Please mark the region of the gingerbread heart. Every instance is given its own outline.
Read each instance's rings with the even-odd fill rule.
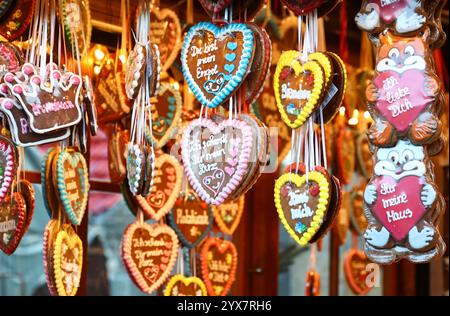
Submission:
[[[266,31],[254,23],[247,23],[247,26],[253,31],[255,38],[254,58],[251,67],[250,72],[246,78],[245,83],[245,89],[246,93],[245,100],[246,104],[251,105],[258,97],[262,92],[265,83],[269,77],[270,73],[270,67],[272,60],[272,47],[270,38]]]
[[[194,248],[206,237],[211,228],[213,220],[213,215],[211,207],[199,199],[197,195],[192,191],[182,192],[175,202],[172,212],[169,213],[169,218],[171,226],[173,227],[179,237],[181,242],[188,248]]]
[[[129,135],[128,130],[123,130],[111,129],[108,142],[108,161],[109,173],[112,183],[121,183],[126,176],[126,146],[129,140]]]
[[[161,83],[154,101],[152,103],[152,130],[150,136],[147,130],[147,139],[154,144],[157,148],[161,148],[174,136],[180,120],[182,111],[182,100],[180,91],[175,86],[175,85],[168,82]]]
[[[13,44],[12,43],[0,41],[0,76],[4,75],[7,72],[12,72],[19,71],[22,63],[22,55],[20,49]]]
[[[56,236],[56,239],[53,245],[53,262],[54,283],[58,296],[75,296],[80,285],[83,262],[83,245],[81,240],[69,224],[68,225],[64,226],[64,230],[59,231]]]
[[[26,206],[26,210],[27,216],[24,225],[24,234],[27,232],[31,224],[32,219],[34,214],[35,204],[35,192],[33,186],[30,182],[25,179],[20,179],[19,184],[19,190],[24,200]]]
[[[166,72],[170,67],[177,57],[181,46],[181,27],[179,19],[175,12],[166,8],[160,9],[154,5],[151,9],[151,14],[150,35],[152,42],[158,46],[160,54],[160,58],[163,72]]]
[[[338,132],[336,140],[336,157],[339,176],[342,182],[346,185],[350,183],[355,170],[355,144],[354,140],[353,131],[345,127],[341,127]]]
[[[251,21],[258,13],[261,9],[265,3],[265,0],[199,0],[205,10],[210,17],[214,20],[220,20],[224,17],[227,7],[228,9],[228,19],[235,20],[240,20]],[[231,10],[228,8],[234,8]]]
[[[324,88],[324,82],[325,76],[323,70],[318,62],[311,60],[306,62],[302,65],[299,59],[299,53],[296,51],[286,51],[281,54],[274,76],[274,89],[277,106],[283,120],[290,128],[299,128],[311,115],[318,107],[321,100]]]
[[[364,214],[364,184],[359,187],[354,189],[350,194],[350,216],[352,227],[358,235],[363,235],[366,229],[367,229],[368,223],[367,219]]]
[[[35,7],[36,0],[15,0],[12,4],[1,19],[0,24],[0,35],[4,36],[8,41],[13,41],[19,38],[24,34],[31,22],[31,21]]]
[[[56,159],[56,184],[58,189],[60,200],[69,219],[74,225],[80,225],[86,210],[90,185],[89,184],[87,164],[85,159],[82,153],[66,150],[59,153]]]
[[[129,185],[130,190],[133,195],[137,195],[141,193],[145,174],[146,161],[145,148],[137,144],[128,143],[127,148],[127,164],[126,162],[127,177]]]
[[[66,36],[70,45],[69,46],[72,52],[73,56],[81,58],[86,55],[90,46],[92,29],[91,20],[90,8],[88,0],[63,0],[60,2],[59,13],[61,14],[61,18]]]
[[[137,222],[128,226],[124,233],[122,241],[122,257],[125,265],[133,281],[143,292],[150,293],[159,288],[167,278],[171,272],[176,260],[178,252],[178,240],[174,231],[169,226],[156,224],[150,225],[144,222],[141,223]]]
[[[253,143],[252,129],[246,122],[238,119],[226,120],[217,123],[210,119],[200,119],[192,122],[185,128],[181,145],[182,151],[183,162],[187,176],[193,188],[200,197],[209,204],[219,205],[225,201],[240,185],[247,170]]]
[[[146,47],[140,43],[136,43],[133,49],[129,54],[126,65],[125,80],[125,84],[126,94],[129,99],[134,99],[136,98],[144,79],[145,74],[145,70],[147,63],[146,61],[147,55]]]
[[[11,195],[7,196],[4,201],[0,203],[0,248],[5,254],[10,255],[14,252],[24,235],[27,215],[27,211],[25,201],[21,194],[16,192]]]
[[[235,23],[231,23],[221,28],[211,23],[202,22],[191,27],[184,40],[181,53],[181,59],[184,77],[189,87],[197,99],[202,104],[211,108],[215,108],[227,100],[236,90],[239,87],[249,71],[253,60],[254,46],[255,39],[252,31],[245,24]]]
[[[330,185],[328,180],[324,175],[317,171],[309,171],[308,174],[300,175],[293,173],[286,173],[276,180],[274,196],[277,211],[283,225],[293,239],[302,246],[305,246],[319,229],[321,225],[329,204],[330,192]]]
[[[373,164],[372,155],[370,149],[370,144],[366,134],[363,133],[357,137],[355,147],[357,162],[360,170],[362,174],[365,178],[370,178],[373,168]]]
[[[245,196],[243,195],[237,200],[229,201],[217,206],[213,206],[214,218],[221,231],[225,234],[232,235],[238,226],[244,210],[245,200]]]
[[[200,278],[196,277],[186,277],[182,275],[178,274],[172,277],[168,282],[164,292],[164,296],[207,296],[207,292],[206,287],[204,283]]]
[[[367,265],[371,263],[366,256],[364,252],[356,249],[351,249],[345,254],[344,259],[344,271],[345,277],[350,288],[355,294],[360,295],[366,295],[372,288],[367,285],[366,279],[371,270],[366,269]]]
[[[234,245],[231,241],[222,240],[218,238],[208,238],[204,243],[201,250],[201,254],[200,258],[201,262],[201,269],[202,277],[205,283],[208,294],[212,296],[225,296],[228,292],[235,279],[235,275],[237,266],[237,251]]]
[[[101,124],[116,121],[126,114],[130,112],[130,101],[126,98],[125,78],[125,74],[122,70],[122,64],[120,60],[115,61],[111,56],[107,56],[100,69],[100,71],[97,77],[94,92],[94,96],[95,104],[98,115],[98,122]]]
[[[9,193],[11,191],[12,183],[16,175],[18,165],[17,164],[18,159],[15,146],[9,139],[4,136],[0,135],[0,202],[2,202]]]
[[[56,236],[58,232],[57,229],[60,225],[56,219],[51,219],[47,224],[44,231],[43,240],[43,266],[47,287],[49,291],[52,296],[57,296],[58,294],[55,286],[53,269],[54,265],[52,264],[53,256],[53,246],[56,239]]]
[[[326,15],[336,7],[340,0],[281,0],[283,4],[285,4],[290,10],[294,12],[295,15],[305,15],[312,12],[312,11],[317,10],[318,18]]]
[[[199,0],[202,5],[207,11],[207,12],[218,13],[222,11],[226,8],[231,4],[233,0]]]
[[[176,158],[168,154],[162,154],[157,156],[155,165],[153,182],[153,186],[151,187],[150,194],[145,198],[139,195],[136,196],[136,199],[143,211],[149,216],[157,221],[166,215],[172,208],[177,198],[181,188],[181,181],[183,176],[182,167]]]
[[[305,296],[319,296],[320,294],[320,275],[317,271],[311,270],[307,272],[307,275],[305,285]]]

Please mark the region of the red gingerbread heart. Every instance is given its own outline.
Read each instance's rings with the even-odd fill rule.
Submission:
[[[403,240],[410,230],[422,217],[425,213],[426,209],[421,200],[421,193],[424,182],[420,177],[414,176],[408,176],[403,178],[397,182],[394,178],[387,176],[382,176],[377,178],[372,182],[376,189],[377,198],[373,208],[373,212],[378,219],[390,233],[394,239],[398,241]]]
[[[397,131],[402,132],[406,131],[424,109],[433,99],[425,95],[424,82],[425,78],[423,72],[416,70],[409,70],[401,74],[394,71],[387,71],[380,74],[374,79],[374,84],[379,92],[379,97],[375,107],[395,128]]]

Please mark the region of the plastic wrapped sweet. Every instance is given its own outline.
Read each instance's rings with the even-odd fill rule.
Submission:
[[[440,87],[440,82],[435,73],[432,57],[432,52],[427,44],[430,33],[426,28],[422,35],[410,37],[401,37],[393,35],[389,32],[385,35],[380,35],[380,44],[378,48],[376,64],[376,73],[372,83],[366,88],[366,96],[368,103],[368,109],[374,121],[368,132],[369,142],[378,147],[391,147],[401,138],[406,137],[415,145],[431,144],[437,141],[441,135],[442,125],[438,118],[443,100],[443,93]]]
[[[427,262],[443,254],[445,250],[445,244],[436,227],[439,216],[445,208],[442,196],[438,193],[429,171],[431,170],[426,149],[422,146],[416,146],[408,140],[399,140],[393,148],[378,148],[375,153],[374,160],[374,175],[364,191],[364,211],[369,223],[364,235],[365,241],[365,252],[371,261],[381,264],[389,264],[403,258],[416,263]]]

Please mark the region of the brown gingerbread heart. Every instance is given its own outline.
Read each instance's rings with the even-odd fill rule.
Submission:
[[[13,253],[19,244],[23,236],[26,223],[27,213],[25,201],[20,192],[16,192],[11,195],[8,195],[0,204],[0,248],[5,254],[10,255]]]

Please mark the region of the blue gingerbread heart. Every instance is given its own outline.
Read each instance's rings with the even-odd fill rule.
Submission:
[[[234,92],[239,86],[247,74],[252,63],[254,44],[255,39],[252,31],[247,25],[240,23],[231,23],[221,28],[209,22],[201,22],[191,27],[185,37],[181,53],[181,57],[183,74],[190,89],[201,104],[211,108],[215,108],[226,101]],[[225,59],[228,63],[224,65],[222,70],[213,60],[218,60],[214,54],[222,54],[224,50],[230,51],[225,55]],[[236,33],[242,34],[242,50],[238,53],[238,43],[235,41]],[[213,35],[213,40],[206,40],[211,34]],[[197,43],[203,43],[197,47]]]

